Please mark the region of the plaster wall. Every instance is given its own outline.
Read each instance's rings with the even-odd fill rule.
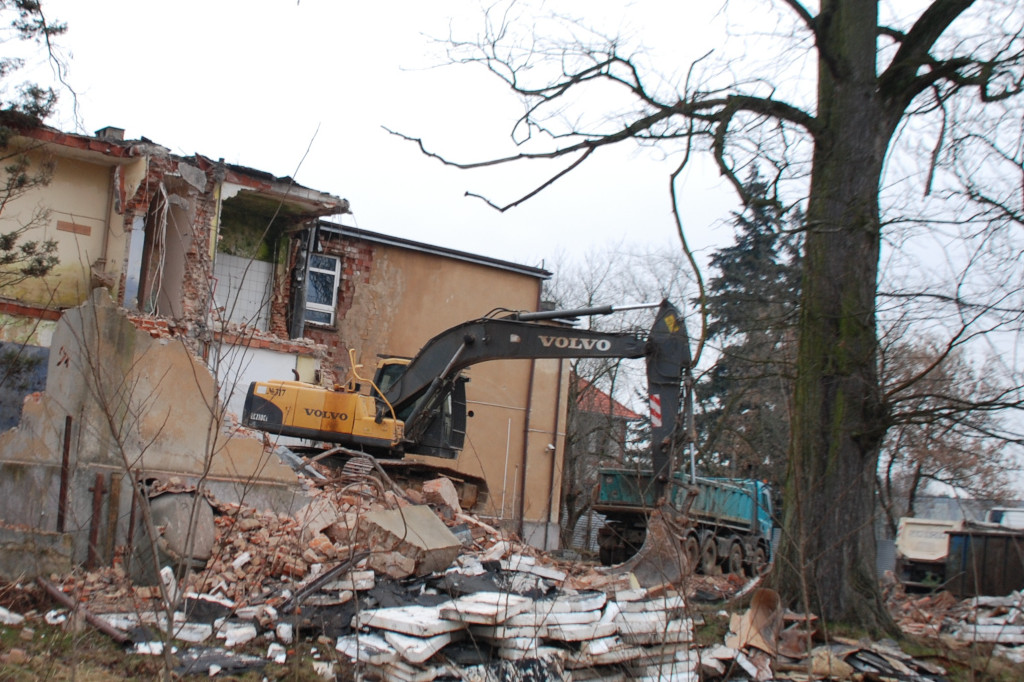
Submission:
[[[0,521],[29,525],[44,530],[64,530],[74,534],[75,558],[84,560],[90,526],[97,523],[92,504],[98,476],[103,479],[103,529],[114,519],[107,544],[124,541],[131,503],[131,481],[137,478],[180,478],[183,482],[202,483],[225,501],[261,501],[283,512],[289,512],[300,495],[295,473],[263,449],[261,441],[225,433],[212,373],[177,340],[154,337],[137,329],[102,289],[97,289],[87,303],[65,312],[56,328],[49,358],[46,391],[27,397],[19,426],[0,435]],[[67,488],[67,506],[63,529],[57,527],[59,489]],[[69,466],[67,477],[61,475],[61,464],[66,455]]]
[[[304,369],[306,363],[300,362],[302,357],[295,354],[237,345],[219,344],[215,353],[212,357],[221,389],[220,399],[229,412],[240,418],[242,414],[246,392],[250,383],[254,381],[267,381],[293,378],[293,369],[299,370],[302,365]],[[312,371],[307,371],[303,380],[313,382]]]
[[[123,168],[71,158],[55,158],[53,176],[49,184],[35,189],[25,196],[14,198],[4,209],[0,219],[0,230],[6,231],[17,225],[26,223],[39,211],[48,211],[48,217],[27,231],[24,240],[52,240],[57,243],[57,257],[59,262],[44,280],[26,280],[5,293],[5,297],[33,304],[54,307],[77,305],[86,299],[92,288],[91,277],[94,270],[108,273],[115,292],[119,283],[127,235],[124,228],[123,216],[118,213],[113,184],[124,175],[136,176],[145,165],[144,160],[137,160]],[[39,151],[28,153],[37,168],[47,157]]]

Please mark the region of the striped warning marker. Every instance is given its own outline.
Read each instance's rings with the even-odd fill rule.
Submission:
[[[656,428],[662,426],[662,414],[660,394],[650,394],[650,409],[652,426]]]

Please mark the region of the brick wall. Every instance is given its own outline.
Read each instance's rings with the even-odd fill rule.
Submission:
[[[211,221],[217,205],[208,179],[206,186],[202,192],[179,180],[178,159],[153,155],[149,159],[146,176],[133,197],[124,197],[124,205],[122,229],[130,233],[135,218],[140,217],[145,221],[151,204],[163,186],[169,195],[176,195],[187,200],[189,221],[187,225],[173,224],[168,218],[168,239],[173,229],[190,231],[189,247],[185,254],[182,303],[183,319],[195,325],[202,325],[211,306],[211,287],[212,265],[209,254]],[[123,257],[122,271],[127,270],[128,254],[128,242]],[[123,305],[124,288],[121,286],[119,303]]]
[[[321,240],[325,255],[336,256],[341,259],[341,278],[336,309],[336,320],[343,320],[352,306],[357,287],[369,284],[374,260],[374,248],[372,244],[362,240],[333,236]],[[288,338],[287,321],[288,291],[299,248],[298,239],[293,239],[290,245],[287,271],[279,274],[274,288],[270,329],[272,333],[283,338]],[[325,375],[333,372],[334,368],[348,367],[348,348],[336,329],[315,326],[306,324],[304,337],[326,348],[327,356],[323,365]],[[334,381],[341,381],[345,377],[334,377]]]

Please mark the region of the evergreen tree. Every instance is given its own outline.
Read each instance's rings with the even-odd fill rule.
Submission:
[[[768,186],[756,174],[747,182],[750,195],[756,198],[743,213],[735,214],[735,243],[713,253],[709,264],[717,274],[708,280],[707,294],[709,347],[718,349],[719,358],[698,384],[698,431],[703,473],[764,479],[779,485],[784,479],[792,395],[793,366],[796,350],[796,314],[800,283],[799,233],[787,229],[794,221],[787,221],[777,203],[767,200]]]
[[[24,64],[24,59],[12,56],[0,57],[0,160],[3,172],[0,178],[0,214],[15,200],[50,182],[54,163],[34,144],[14,143],[20,129],[37,127],[52,113],[56,103],[56,94],[52,89],[28,82],[17,83],[13,76]],[[54,240],[35,238],[34,233],[49,221],[48,211],[43,207],[0,221],[0,291],[25,279],[46,276],[57,263],[57,244]],[[42,46],[60,71],[65,66],[53,56],[51,40],[66,31],[66,24],[48,22],[39,0],[0,0],[0,26],[6,25],[8,30],[0,32],[0,44],[10,41],[33,42]]]

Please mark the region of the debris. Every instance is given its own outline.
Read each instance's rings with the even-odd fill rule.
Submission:
[[[0,606],[0,624],[15,626],[22,624],[25,619],[22,615],[14,613]]]
[[[850,676],[936,679],[942,670],[902,655],[895,646],[834,640],[827,646],[816,640],[816,617],[782,611],[777,594],[735,576],[698,576],[687,582],[643,587],[632,572],[609,573],[589,564],[558,562],[462,512],[451,514],[420,504],[385,510],[386,494],[380,486],[347,483],[338,488],[326,477],[310,488],[318,503],[304,507],[322,531],[305,533],[299,518],[211,500],[217,533],[206,569],[181,581],[167,570],[167,592],[184,595],[177,613],[169,614],[160,589],[134,585],[119,567],[65,576],[61,587],[51,586],[62,609],[45,614],[46,621],[59,621],[69,610],[83,613],[133,645],[135,653],[157,654],[168,634],[192,647],[179,654],[179,674],[232,674],[287,660],[292,642],[314,639],[332,644],[341,657],[357,666],[359,676],[389,680],[611,680],[697,681],[701,676],[760,680]],[[889,600],[901,621],[969,639],[983,639],[987,632],[1015,633],[1024,626],[1020,594],[959,602],[949,594],[908,596],[894,588]],[[752,590],[750,610],[733,618],[733,631],[723,645],[699,648],[694,644],[694,624],[701,616],[688,608],[693,594],[722,598]],[[468,544],[459,541],[449,528],[454,524],[471,529]],[[334,675],[333,661],[315,660],[320,675]],[[16,620],[19,615],[0,610],[0,619]],[[1010,660],[1021,648],[1001,647]],[[204,645],[223,641],[221,649]]]
[[[269,645],[266,657],[269,660],[277,664],[282,665],[286,663],[287,659],[287,650],[280,643],[274,642]]]
[[[445,477],[441,477],[423,483],[421,490],[426,503],[440,508],[451,514],[451,518],[457,518],[462,512],[458,492],[451,480]]]
[[[442,616],[440,608],[415,605],[361,611],[354,617],[353,626],[357,628],[374,627],[419,637],[430,637],[455,630],[462,629],[466,626],[462,621],[450,620]]]
[[[779,634],[782,626],[782,611],[778,594],[772,590],[762,588],[755,591],[752,598],[750,609],[743,615],[733,614],[729,627],[735,635],[726,638],[726,645],[738,649],[752,646],[771,655],[777,654]]]
[[[412,561],[412,570],[405,574],[421,576],[446,569],[454,560],[461,548],[461,543],[429,507],[420,505],[400,509],[371,512],[361,517],[358,524],[359,533],[366,545],[373,548],[369,566],[379,565],[386,571],[407,561]],[[393,577],[406,577],[396,575],[389,573]]]
[[[223,649],[212,647],[196,647],[177,653],[180,664],[174,672],[180,676],[204,673],[214,673],[224,671],[231,673],[241,673],[252,670],[261,670],[267,662],[261,657],[227,651]]]
[[[508,618],[526,610],[533,605],[533,600],[525,597],[507,593],[490,592],[470,595],[457,599],[441,607],[440,612],[441,617],[458,622],[486,625],[498,625],[504,623]]]
[[[243,644],[256,638],[258,634],[256,627],[251,624],[225,624],[224,627],[217,632],[217,637],[221,639],[225,639],[225,646],[230,648],[238,645]]]
[[[37,578],[37,583],[45,589],[51,596],[68,609],[74,610],[77,608],[79,613],[83,614],[86,621],[91,625],[119,643],[125,643],[130,640],[127,634],[111,626],[102,619],[97,617],[83,607],[75,603],[72,599],[68,597],[57,587],[42,578]]]

